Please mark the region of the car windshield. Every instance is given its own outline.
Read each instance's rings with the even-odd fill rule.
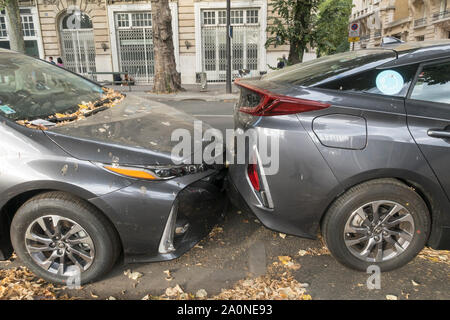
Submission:
[[[43,118],[56,114],[61,113],[73,112],[79,108],[79,104],[86,102],[93,102],[102,98],[103,93],[103,89],[99,86],[81,77],[71,73],[63,69],[40,60],[23,55],[11,52],[2,52],[0,55],[0,114],[15,121],[27,119],[29,120]]]
[[[264,76],[262,80],[281,82],[303,86],[314,86],[346,76],[358,72],[370,69],[396,58],[395,52],[391,50],[359,50],[327,56],[303,63],[296,64],[270,73]]]

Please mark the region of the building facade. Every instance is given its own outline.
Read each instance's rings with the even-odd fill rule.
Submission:
[[[356,48],[373,47],[380,46],[382,37],[389,36],[393,36],[405,41],[420,41],[450,38],[450,0],[354,0],[350,22],[359,22],[361,27],[361,41],[356,44]]]
[[[152,11],[150,1],[110,0],[19,0],[21,17],[27,49],[27,53],[44,59],[62,57],[66,68],[81,74],[117,71],[128,72],[138,83],[148,83],[152,81],[154,70],[152,30]],[[207,72],[208,81],[218,82],[225,81],[226,63],[226,0],[175,0],[170,2],[175,55],[178,70],[181,74],[182,83],[195,83],[197,72]],[[283,46],[264,48],[267,37],[266,29],[271,10],[270,0],[232,0],[231,23],[233,27],[232,36],[232,64],[233,76],[237,76],[237,70],[245,68],[255,75],[271,69],[267,65],[276,66],[278,58],[288,53],[288,46]],[[8,31],[9,23],[5,12],[0,12],[0,47],[9,48]]]

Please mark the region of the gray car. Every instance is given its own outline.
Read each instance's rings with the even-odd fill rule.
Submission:
[[[450,242],[450,42],[428,43],[399,44],[396,48],[369,49],[338,54],[285,68],[256,79],[245,79],[235,82],[241,89],[240,101],[235,108],[235,127],[240,132],[255,131],[258,139],[269,136],[278,138],[279,152],[279,164],[277,174],[267,174],[267,165],[261,162],[258,148],[252,150],[258,162],[232,165],[229,171],[229,192],[235,203],[245,206],[259,218],[264,225],[276,231],[307,238],[316,238],[320,230],[327,245],[334,257],[346,266],[359,270],[366,270],[369,265],[377,265],[384,271],[400,267],[413,259],[426,244],[436,249],[449,249]]]
[[[223,173],[221,166],[193,165],[188,158],[174,159],[171,152],[177,141],[171,141],[171,134],[175,128],[192,132],[194,119],[165,105],[113,91],[56,66],[18,53],[0,49],[0,259],[8,259],[13,248],[21,260],[37,275],[52,282],[67,284],[68,280],[81,284],[96,279],[109,270],[121,256],[127,262],[161,261],[176,258],[192,247],[207,234],[222,213],[225,198],[222,191]]]

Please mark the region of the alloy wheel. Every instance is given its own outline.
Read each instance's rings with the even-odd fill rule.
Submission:
[[[366,262],[380,262],[389,260],[395,258],[407,249],[413,239],[415,227],[413,218],[410,212],[404,206],[392,201],[382,200],[368,203],[360,207],[351,214],[346,223],[344,230],[344,242],[349,251],[356,257]]]
[[[27,229],[25,236],[25,245],[28,252],[34,261],[43,269],[51,273],[62,276],[71,276],[85,271],[92,265],[95,255],[95,250],[92,238],[79,224],[72,220],[58,215],[46,215],[38,218],[31,223]]]

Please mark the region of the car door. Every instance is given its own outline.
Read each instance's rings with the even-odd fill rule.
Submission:
[[[447,59],[421,65],[416,76],[416,81],[412,86],[406,100],[407,119],[410,132],[421,150],[448,196],[450,196],[450,59]]]

